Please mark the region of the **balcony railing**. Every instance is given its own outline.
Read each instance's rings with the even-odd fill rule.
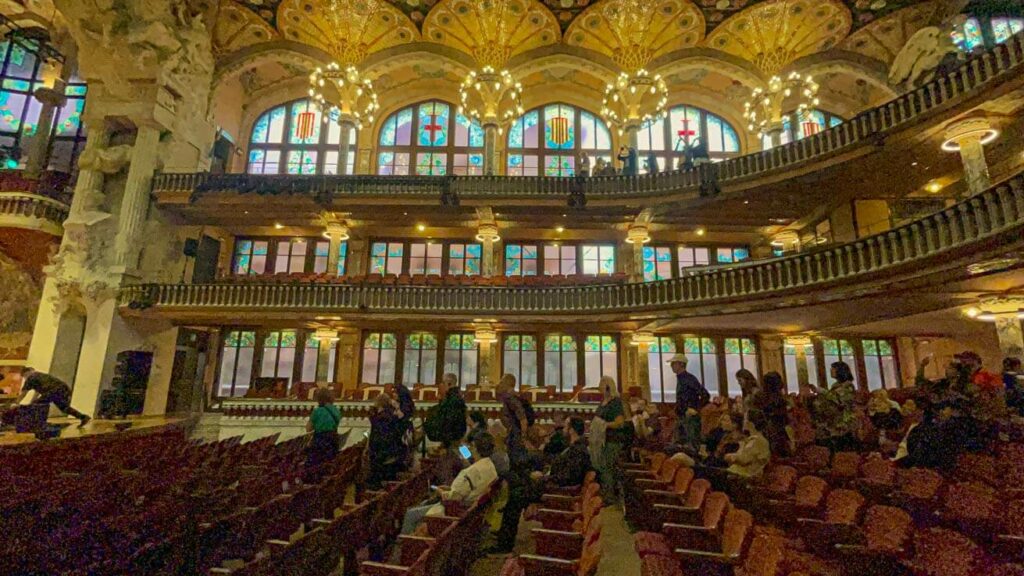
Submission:
[[[1007,182],[946,209],[889,231],[812,253],[694,272],[684,278],[646,283],[552,288],[438,287],[347,285],[307,285],[157,284],[130,286],[121,293],[121,304],[140,310],[148,307],[224,310],[279,310],[369,313],[426,313],[516,315],[558,313],[626,313],[644,310],[671,309],[741,299],[776,297],[790,291],[816,288],[835,283],[849,284],[864,276],[915,266],[928,259],[944,256],[964,247],[1010,233],[1018,240],[1024,238],[1024,175],[1018,175]]]
[[[154,192],[190,192],[193,200],[207,193],[226,192],[309,195],[323,204],[336,197],[379,196],[417,198],[555,198],[581,194],[599,199],[628,199],[675,193],[695,193],[710,179],[726,182],[754,177],[826,157],[865,142],[875,142],[887,133],[907,127],[927,113],[988,88],[998,80],[1015,77],[1024,58],[1024,33],[1020,33],[988,51],[969,60],[959,68],[883,105],[865,112],[840,125],[786,145],[704,166],[696,170],[659,173],[652,175],[575,178],[483,176],[382,176],[366,175],[344,176],[316,175],[310,176],[189,173],[159,174],[154,181]]]
[[[59,227],[68,215],[69,209],[67,205],[52,199],[32,194],[0,192],[0,220],[5,222],[16,221],[23,218],[35,221],[41,225],[27,227],[36,228],[55,227]]]

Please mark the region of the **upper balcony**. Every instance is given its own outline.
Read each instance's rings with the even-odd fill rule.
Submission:
[[[572,178],[483,176],[274,176],[239,174],[161,174],[153,181],[158,203],[198,224],[265,225],[268,213],[286,220],[309,222],[321,210],[349,211],[364,221],[394,218],[394,213],[382,214],[381,206],[453,207],[492,206],[512,215],[534,214],[565,210],[566,205],[599,209],[618,220],[642,207],[652,207],[666,221],[694,218],[713,226],[715,217],[753,227],[806,218],[827,199],[858,194],[875,197],[905,194],[924,185],[908,173],[906,178],[892,178],[927,154],[932,175],[958,172],[957,156],[939,151],[944,124],[982,104],[990,106],[1004,98],[1010,107],[1016,106],[1008,95],[1022,87],[1021,64],[1024,60],[1024,38],[1020,35],[968,61],[960,68],[842,124],[790,144],[690,170],[633,177],[621,176]],[[253,194],[261,195],[261,209],[248,216]]]
[[[248,315],[270,317],[276,314],[296,317],[327,315],[350,318],[386,318],[390,316],[465,319],[485,317],[543,322],[573,319],[621,321],[700,317],[763,310],[775,311],[809,304],[846,301],[881,291],[895,292],[913,287],[953,286],[979,272],[968,265],[1012,255],[1024,245],[1024,175],[1017,175],[1004,183],[932,215],[877,235],[809,253],[696,271],[682,278],[646,283],[548,287],[451,286],[398,286],[374,282],[327,284],[271,284],[137,285],[124,290],[120,300],[126,312],[193,321]],[[864,318],[880,310],[860,310]]]
[[[0,228],[17,228],[41,232],[58,237],[63,233],[62,224],[69,212],[70,195],[67,190],[68,178],[66,174],[58,173],[44,173],[38,178],[27,178],[21,171],[2,171],[0,175]]]

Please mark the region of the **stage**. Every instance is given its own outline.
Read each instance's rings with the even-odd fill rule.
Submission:
[[[65,441],[74,441],[96,436],[118,432],[118,427],[131,426],[122,431],[134,433],[153,431],[166,426],[189,424],[192,419],[179,416],[130,416],[124,419],[93,419],[86,426],[79,428],[77,419],[61,416],[47,419],[49,424],[62,427],[59,436],[46,440],[39,440],[31,433],[0,432],[0,447],[12,447],[23,446],[38,443],[59,443]]]

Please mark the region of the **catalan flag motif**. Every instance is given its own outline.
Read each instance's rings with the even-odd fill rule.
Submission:
[[[306,111],[299,114],[297,118],[296,133],[297,138],[304,140],[311,137],[313,135],[315,127],[316,114],[310,111]]]
[[[561,116],[557,116],[548,120],[547,126],[549,133],[549,140],[559,146],[566,144],[569,140],[570,136],[570,132],[569,119]]]

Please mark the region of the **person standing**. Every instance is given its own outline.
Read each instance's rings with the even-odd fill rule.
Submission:
[[[577,165],[576,176],[587,177],[591,175],[590,157],[586,151],[580,151],[577,157]]]
[[[671,369],[677,378],[676,405],[677,426],[675,442],[681,445],[693,454],[697,454],[702,443],[700,411],[710,400],[710,394],[696,377],[687,371],[688,359],[684,354],[676,354],[668,360]]]
[[[397,402],[387,394],[382,394],[375,399],[370,411],[370,430],[366,454],[368,471],[367,486],[371,489],[379,489],[383,482],[395,480],[399,472],[405,468],[405,459],[408,451],[404,441],[405,425],[402,421],[402,415]]]
[[[788,406],[785,396],[785,385],[782,377],[778,372],[772,371],[764,375],[761,388],[756,394],[752,402],[752,407],[757,409],[765,416],[765,424],[757,427],[767,439],[770,445],[772,454],[778,457],[787,457],[792,454],[791,443],[787,430],[788,423]]]
[[[314,399],[318,405],[311,413],[306,426],[307,432],[312,432],[312,439],[308,448],[306,465],[311,481],[316,482],[321,476],[319,468],[334,459],[339,451],[339,439],[337,431],[341,420],[340,410],[334,403],[333,393],[328,388],[316,388],[314,392]]]
[[[829,389],[820,390],[812,405],[817,428],[818,443],[829,448],[834,452],[856,450],[859,444],[856,437],[857,421],[854,404],[856,392],[852,371],[846,362],[839,361],[831,363],[830,370],[834,383]]]
[[[442,451],[440,460],[435,468],[434,479],[438,485],[448,485],[462,468],[462,461],[456,450],[457,445],[466,433],[467,428],[466,419],[466,405],[460,393],[457,375],[450,373],[445,373],[437,390],[440,397],[439,403],[429,409],[423,423],[424,432],[428,439],[441,445]]]
[[[598,386],[602,394],[602,400],[595,413],[595,418],[604,421],[605,439],[601,449],[598,470],[606,504],[616,502],[622,491],[623,474],[621,460],[621,456],[631,443],[631,428],[626,406],[620,398],[616,382],[610,376],[605,376],[600,379]]]
[[[66,415],[79,419],[79,427],[83,427],[90,421],[91,417],[74,409],[70,406],[71,390],[67,384],[53,376],[36,370],[30,367],[26,367],[21,370],[22,384],[22,389],[16,404],[20,405],[30,391],[35,391],[36,395],[31,404],[52,404]]]

